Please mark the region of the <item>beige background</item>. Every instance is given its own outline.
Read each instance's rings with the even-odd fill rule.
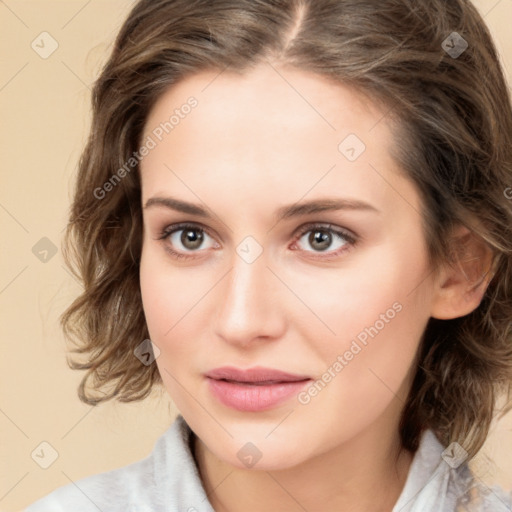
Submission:
[[[131,404],[108,403],[92,409],[79,401],[75,392],[82,373],[71,371],[66,365],[64,339],[59,329],[58,316],[79,292],[79,286],[63,267],[60,251],[43,263],[31,250],[44,236],[59,248],[70,198],[73,174],[89,126],[89,97],[90,87],[132,2],[128,0],[32,1],[0,0],[0,27],[4,43],[0,71],[1,140],[2,152],[0,203],[1,241],[0,304],[2,315],[1,333],[0,450],[0,511],[16,511],[57,487],[87,476],[122,466],[147,456],[157,438],[169,425],[175,413],[165,393],[158,393],[146,402]],[[512,490],[512,417],[511,413],[505,419],[497,423],[484,450],[496,464],[489,466],[482,458],[474,463],[487,481]],[[510,29],[512,0],[480,0],[475,2],[493,32],[506,69],[508,80],[512,84],[512,35]],[[49,442],[60,455],[48,469],[42,469],[34,460],[45,461],[37,454],[50,452],[37,447],[44,441]],[[39,36],[47,31],[58,44],[57,50],[44,60],[31,46],[33,40],[39,52],[48,51],[52,43],[48,36]]]

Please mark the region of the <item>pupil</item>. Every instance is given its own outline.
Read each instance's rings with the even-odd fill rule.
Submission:
[[[190,249],[194,249],[200,246],[203,240],[203,233],[198,230],[189,230],[187,231],[183,231],[181,238],[181,241],[184,246]]]
[[[321,251],[326,250],[330,246],[331,240],[331,234],[327,232],[317,230],[310,235],[309,241],[314,248],[317,243],[320,244],[315,247]]]

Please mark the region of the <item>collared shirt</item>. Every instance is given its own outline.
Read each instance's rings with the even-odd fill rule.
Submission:
[[[205,492],[190,446],[192,431],[180,414],[158,440],[149,456],[130,465],[88,477],[59,488],[29,506],[24,512],[214,512]],[[419,447],[415,454],[402,492],[392,512],[512,512],[512,492],[508,494],[498,487],[488,487],[473,477],[466,463],[462,461],[461,455],[452,446],[445,450],[432,431],[427,430],[423,433]]]

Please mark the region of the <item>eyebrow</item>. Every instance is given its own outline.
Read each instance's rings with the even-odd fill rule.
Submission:
[[[353,199],[333,198],[323,198],[325,199],[312,200],[283,206],[276,210],[275,219],[279,221],[295,217],[327,211],[350,210],[356,210],[380,213],[379,210],[370,204],[363,201]],[[170,197],[152,197],[145,203],[144,210],[153,207],[161,207],[209,219],[214,219],[208,210],[197,204],[187,202]]]

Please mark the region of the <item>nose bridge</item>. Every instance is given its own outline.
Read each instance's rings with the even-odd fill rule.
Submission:
[[[217,334],[226,340],[234,343],[245,344],[256,338],[265,337],[278,337],[284,325],[284,321],[282,309],[278,307],[279,302],[275,294],[279,292],[276,288],[276,284],[271,281],[277,279],[267,267],[266,252],[262,253],[254,259],[248,255],[252,251],[243,251],[248,247],[241,242],[233,259],[233,266],[224,282],[216,318],[216,326]]]

